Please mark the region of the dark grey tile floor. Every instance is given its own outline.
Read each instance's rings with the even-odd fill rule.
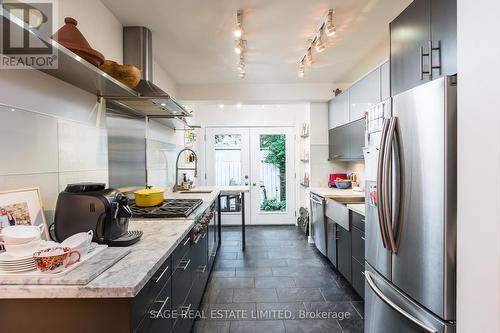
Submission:
[[[226,332],[237,333],[256,332],[260,333],[277,332],[305,332],[310,333],[363,332],[364,303],[347,282],[315,248],[307,243],[307,238],[293,226],[247,226],[246,251],[241,251],[241,229],[236,227],[223,227],[222,244],[202,302],[201,308],[206,318],[195,323],[194,332],[201,333]]]

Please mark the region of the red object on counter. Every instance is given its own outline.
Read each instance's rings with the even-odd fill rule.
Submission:
[[[336,187],[335,182],[335,180],[339,178],[342,179],[348,179],[347,174],[345,173],[334,173],[329,175],[329,181],[328,183],[329,187]]]

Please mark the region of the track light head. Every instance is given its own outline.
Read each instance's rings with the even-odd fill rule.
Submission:
[[[311,47],[309,47],[306,54],[305,59],[306,64],[310,65],[314,62],[312,54],[312,50]]]
[[[327,36],[331,37],[332,36],[336,34],[336,30],[335,26],[333,22],[333,10],[330,10],[328,14],[327,18],[324,25],[324,30]]]
[[[316,37],[314,42],[315,48],[318,53],[320,53],[324,51],[326,47],[324,43],[321,38],[322,32],[322,30],[320,30],[320,32],[318,36]]]

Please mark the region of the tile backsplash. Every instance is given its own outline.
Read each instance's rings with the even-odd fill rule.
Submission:
[[[3,159],[0,165],[0,191],[22,188],[39,187],[48,223],[52,223],[58,194],[71,182],[92,181],[108,183],[107,146],[107,133],[105,128],[99,125],[85,124],[8,106],[0,106],[0,129],[2,136],[0,143],[0,151]]]

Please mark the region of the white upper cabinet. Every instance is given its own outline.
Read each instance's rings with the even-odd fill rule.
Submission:
[[[350,87],[349,92],[350,98],[349,121],[353,121],[364,117],[365,113],[367,109],[381,100],[381,87],[380,68],[377,68]]]
[[[330,100],[329,103],[328,121],[329,125],[328,128],[331,129],[342,125],[349,122],[349,90],[346,91]]]
[[[390,64],[391,63],[387,62],[380,67],[381,85],[381,100],[383,101],[390,97]]]

